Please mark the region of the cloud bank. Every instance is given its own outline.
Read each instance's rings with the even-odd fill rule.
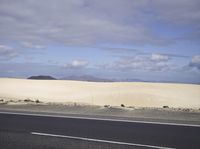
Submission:
[[[60,1],[48,0],[39,1],[25,0],[12,1],[6,0],[0,0],[0,22],[1,26],[0,31],[1,36],[0,38],[0,42],[4,42],[8,43],[13,42],[18,43],[22,43],[26,42],[35,43],[39,45],[52,44],[77,45],[93,45],[105,43],[134,44],[145,45],[143,44],[162,45],[171,44],[177,41],[175,38],[169,38],[163,34],[160,34],[151,27],[155,23],[166,23],[173,25],[185,26],[190,25],[192,28],[190,35],[196,32],[200,28],[196,25],[200,24],[200,11],[199,7],[200,5],[198,0],[175,0],[177,1],[170,0],[166,1],[154,0],[155,1],[147,0],[134,1],[132,0],[111,0],[107,1],[91,0],[58,0]],[[198,39],[200,35],[195,35],[194,37]],[[26,43],[25,46],[33,46]]]

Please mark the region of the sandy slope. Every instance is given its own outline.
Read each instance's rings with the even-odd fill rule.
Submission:
[[[16,100],[29,98],[32,99],[38,99],[42,101],[49,102],[79,102],[92,104],[103,105],[107,104],[112,105],[119,105],[123,103],[128,106],[159,107],[165,105],[175,107],[179,107],[200,108],[200,85],[182,84],[158,83],[119,83],[121,82],[113,83],[102,83],[90,82],[72,81],[50,80],[30,80],[20,79],[0,78],[0,98],[7,99],[12,99]]]

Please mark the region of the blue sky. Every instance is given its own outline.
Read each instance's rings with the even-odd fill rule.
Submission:
[[[116,79],[139,79],[147,81],[171,81],[175,82],[200,83],[200,1],[198,0],[170,0],[166,1],[154,0],[139,0],[141,1],[127,0],[60,0],[56,1],[52,0],[35,1],[33,0],[20,0],[16,1],[6,0],[0,0],[0,77],[10,77],[25,78],[32,75],[52,75],[55,77],[60,78],[72,75],[90,75],[98,77]]]

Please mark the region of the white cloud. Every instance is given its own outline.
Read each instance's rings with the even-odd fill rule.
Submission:
[[[200,65],[200,55],[197,55],[193,57],[192,60],[193,63],[199,63]]]
[[[15,50],[16,49],[14,49],[11,47],[3,45],[0,45],[0,60],[9,60],[17,56],[17,54]]]
[[[197,56],[193,56],[191,62],[189,64],[190,67],[196,68],[200,70],[200,55],[195,55]]]
[[[82,60],[74,60],[70,62],[65,65],[64,67],[68,69],[77,69],[84,68],[90,63],[88,61]]]
[[[168,61],[169,59],[170,58],[166,55],[160,54],[152,54],[151,56],[151,60],[154,61],[160,62],[163,61]]]
[[[125,71],[123,70],[130,71],[134,70],[151,71],[164,71],[168,70],[173,69],[174,66],[168,62],[169,59],[167,55],[167,59],[164,55],[158,54],[152,54],[152,55],[143,55],[128,56],[122,57],[118,60],[111,64],[98,65],[98,67],[105,69],[111,69],[120,70]],[[152,56],[153,55],[153,59],[152,61]]]
[[[42,45],[36,45],[30,42],[22,42],[20,43],[22,47],[26,48],[35,49],[43,49],[46,47]]]

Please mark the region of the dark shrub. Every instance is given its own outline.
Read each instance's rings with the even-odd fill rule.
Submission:
[[[40,103],[40,101],[38,100],[34,101],[37,103]]]
[[[163,108],[169,108],[169,106],[163,106]]]
[[[125,105],[123,104],[121,104],[121,107],[125,107]]]
[[[24,102],[34,102],[30,99],[25,99]]]
[[[111,106],[109,105],[104,105],[105,108],[109,108]]]

